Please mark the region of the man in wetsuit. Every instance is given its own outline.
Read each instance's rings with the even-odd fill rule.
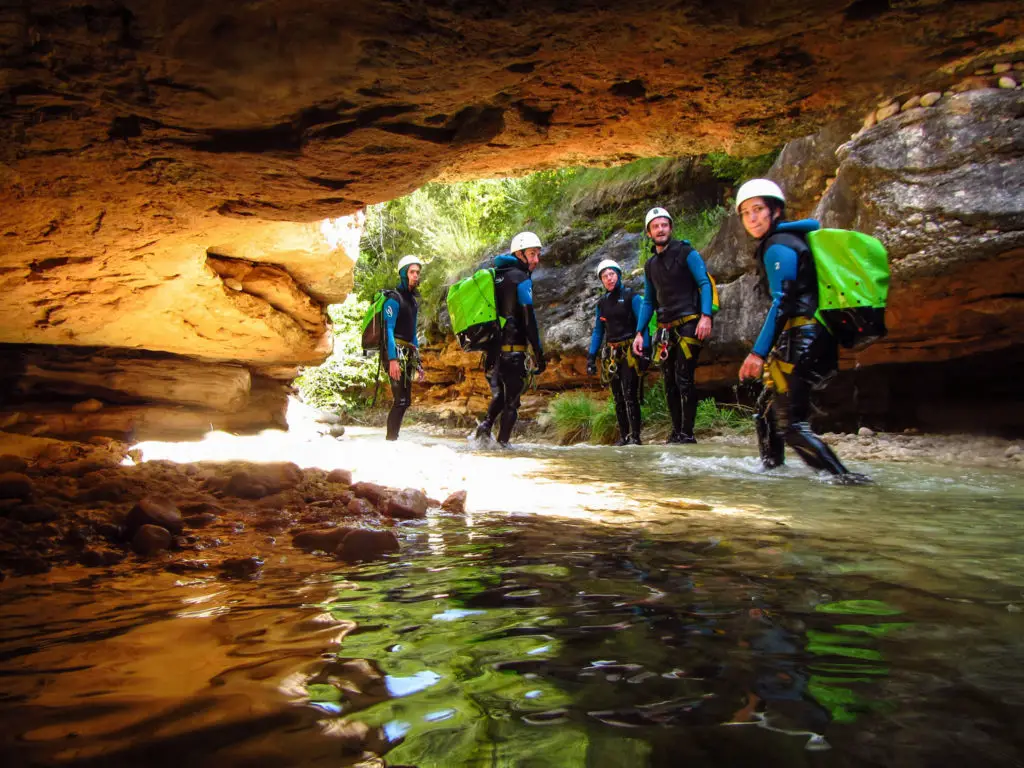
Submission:
[[[673,219],[664,208],[654,207],[646,214],[645,229],[652,242],[652,255],[644,265],[645,275],[644,297],[635,332],[633,351],[638,356],[643,353],[644,335],[653,313],[657,310],[658,332],[653,342],[652,356],[661,365],[673,430],[666,443],[695,443],[694,426],[697,406],[695,382],[695,371],[702,344],[712,333],[712,287],[703,258],[687,241],[671,239]]]
[[[815,219],[785,222],[785,200],[782,190],[769,179],[754,179],[743,184],[737,194],[736,209],[748,234],[758,240],[755,257],[772,303],[753,348],[742,364],[739,373],[740,381],[764,377],[765,388],[758,402],[755,423],[762,463],[768,470],[784,463],[784,444],[788,444],[813,469],[830,473],[843,483],[868,482],[867,476],[850,472],[826,443],[809,426],[811,392],[824,386],[838,368],[838,344],[829,331],[815,317],[818,307],[818,287],[814,259],[805,240],[806,234],[821,227]]]
[[[386,367],[389,375],[393,397],[393,405],[388,414],[386,439],[390,441],[397,440],[404,415],[411,403],[412,381],[414,372],[419,382],[423,380],[424,372],[420,362],[417,336],[418,294],[417,288],[423,263],[417,256],[410,255],[402,258],[398,265],[399,282],[396,290],[389,292],[383,307],[385,334]]]
[[[531,350],[535,359],[534,375],[540,375],[546,368],[533,302],[531,273],[538,265],[542,245],[537,235],[531,232],[521,232],[512,239],[510,254],[498,256],[495,260],[495,295],[497,311],[502,326],[496,347],[488,352],[485,365],[492,397],[485,419],[478,426],[475,433],[476,439],[489,438],[494,423],[501,417],[497,442],[507,448],[517,418],[521,395],[525,387],[528,370],[528,354]]]
[[[621,267],[614,260],[606,259],[599,263],[596,271],[607,293],[597,301],[595,322],[587,360],[587,371],[590,376],[598,373],[597,355],[604,345],[600,363],[603,369],[602,379],[607,378],[613,397],[620,436],[615,446],[641,445],[641,427],[640,388],[645,359],[634,354],[631,345],[643,299],[622,283]],[[649,345],[645,327],[644,332],[645,349]]]

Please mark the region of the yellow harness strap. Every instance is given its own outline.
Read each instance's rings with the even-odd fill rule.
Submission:
[[[500,349],[501,352],[521,352],[525,353],[529,348],[525,345],[503,345]]]
[[[788,384],[787,377],[791,374],[795,367],[794,363],[783,361],[770,356],[765,365],[764,385],[768,388],[772,388],[776,391],[783,394],[788,391]]]
[[[789,319],[783,327],[783,331],[805,326],[818,324],[817,321],[814,317],[798,316]]]
[[[658,323],[658,329],[665,329],[674,328],[692,321],[692,320],[699,319],[700,315],[698,314],[692,314],[681,317],[669,323]]]

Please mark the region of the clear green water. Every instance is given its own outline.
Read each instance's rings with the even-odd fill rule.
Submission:
[[[878,481],[870,488],[828,487],[798,466],[766,476],[750,453],[714,446],[625,449],[524,447],[511,453],[469,451],[460,443],[410,435],[401,447],[386,447],[377,435],[362,434],[348,442],[361,455],[392,449],[395,463],[453,483],[467,472],[478,482],[468,515],[439,514],[402,527],[403,553],[392,559],[355,566],[297,556],[287,548],[269,559],[260,580],[230,582],[138,573],[118,579],[8,582],[0,593],[0,753],[4,765],[724,766],[1019,765],[1024,753],[1024,554],[1021,543],[1024,484],[1017,475],[904,465],[857,465]]]

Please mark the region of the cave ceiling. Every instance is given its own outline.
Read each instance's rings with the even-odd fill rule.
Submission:
[[[316,222],[355,213],[365,205],[406,194],[428,180],[491,176],[569,164],[622,162],[639,156],[761,152],[909,86],[1021,45],[1020,3],[859,0],[852,2],[725,0],[717,2],[330,2],[326,0],[265,0],[246,2],[34,0],[0,5],[0,286],[0,342],[125,346],[260,363],[314,363],[330,349],[321,323],[296,291],[323,305],[348,293],[359,223],[353,218],[346,247],[331,248]],[[224,259],[277,269],[241,273]]]

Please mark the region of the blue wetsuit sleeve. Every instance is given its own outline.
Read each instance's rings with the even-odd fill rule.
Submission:
[[[644,293],[640,310],[637,313],[637,326],[636,331],[646,333],[646,330],[654,313],[657,300],[654,286],[645,273],[645,284]]]
[[[632,301],[632,309],[635,316],[639,319],[643,311],[644,301],[643,297],[634,294]],[[646,349],[650,347],[650,336],[648,330],[648,325],[644,324],[641,331],[642,335],[644,348]]]
[[[399,304],[394,298],[388,298],[385,302],[383,307],[386,341],[386,352],[388,361],[393,360],[397,358],[397,353],[394,332],[398,317],[399,308]]]
[[[770,352],[781,329],[779,321],[785,293],[784,284],[793,282],[797,279],[798,263],[798,253],[793,249],[780,244],[773,244],[764,253],[764,263],[767,274],[772,303],[753,348],[753,353],[763,358]]]
[[[524,307],[526,319],[526,332],[527,338],[534,349],[535,355],[539,358],[543,358],[543,348],[540,340],[539,329],[533,305],[532,286],[532,280],[528,279],[517,285],[517,299],[519,304]]]
[[[706,266],[701,256],[698,251],[692,250],[687,257],[687,265],[699,288],[700,296],[701,314],[711,316],[712,314],[712,289]]]
[[[600,316],[600,306],[595,307],[595,318],[588,355],[591,358],[596,357],[604,338],[605,332],[605,325]]]

